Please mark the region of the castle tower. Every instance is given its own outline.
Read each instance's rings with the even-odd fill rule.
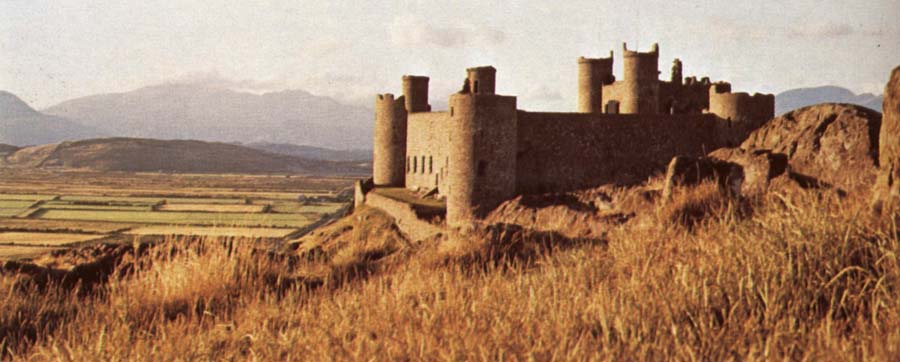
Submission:
[[[658,44],[653,44],[650,52],[643,53],[636,51],[627,50],[627,44],[623,43],[623,68],[624,72],[622,81],[624,90],[619,112],[629,114],[658,114],[659,93]]]
[[[375,100],[375,119],[373,161],[373,179],[376,186],[384,186],[401,187],[405,185],[405,165],[407,134],[407,113],[405,107],[404,97],[395,99],[393,94],[378,94]]]
[[[580,113],[603,113],[603,104],[602,91],[603,85],[612,83],[614,79],[613,74],[613,64],[612,51],[609,58],[590,58],[580,57],[578,60],[578,106],[577,111]]]
[[[495,94],[496,70],[493,66],[484,66],[480,67],[467,68],[467,76],[470,92],[474,94],[486,94],[488,95]]]
[[[429,82],[429,78],[425,76],[404,75],[402,78],[402,85],[405,101],[405,110],[410,113],[417,112],[428,112],[432,109],[428,103]]]
[[[451,95],[449,102],[451,118],[449,128],[450,137],[449,154],[447,213],[447,222],[450,227],[464,228],[468,226],[504,201],[514,196],[516,188],[516,166],[517,132],[518,128],[516,98],[491,94],[466,93],[463,92]],[[479,83],[479,89],[484,91],[493,90],[493,84],[488,88],[480,88],[484,83]],[[486,78],[475,78],[481,80]]]
[[[674,85],[682,85],[682,79],[683,75],[682,62],[677,57],[673,62],[670,79],[670,82]]]

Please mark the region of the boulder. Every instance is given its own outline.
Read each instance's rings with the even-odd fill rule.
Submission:
[[[759,155],[764,152],[769,162],[782,163],[780,159],[776,160],[770,157],[781,154],[786,156],[792,172],[847,190],[868,189],[874,183],[877,171],[879,148],[879,130],[881,126],[881,116],[878,112],[864,107],[847,104],[820,104],[791,111],[773,119],[755,131],[738,147],[749,155]]]
[[[883,113],[883,119],[880,129],[880,144],[879,148],[880,158],[880,169],[874,189],[874,201],[873,206],[876,211],[893,211],[900,203],[900,65],[893,70],[884,92]]]
[[[677,156],[670,161],[667,169],[663,193],[663,199],[670,199],[675,187],[696,185],[706,181],[715,181],[721,193],[732,196],[740,195],[741,188],[745,175],[742,167],[735,163],[709,157],[699,157]]]
[[[769,150],[757,150],[749,151],[737,148],[723,148],[710,153],[711,158],[736,164],[742,168],[744,177],[740,190],[744,195],[756,194],[767,191],[772,181],[777,178],[787,174],[789,170],[789,164],[787,155]]]

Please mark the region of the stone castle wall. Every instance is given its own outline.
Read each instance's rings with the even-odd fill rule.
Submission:
[[[713,115],[600,115],[573,113],[541,113],[518,111],[518,147],[516,165],[517,193],[535,193],[563,191],[589,187],[607,183],[630,183],[642,181],[657,172],[664,171],[667,164],[674,155],[704,155],[720,146],[717,135],[722,122]]]
[[[408,138],[406,161],[406,187],[415,190],[429,190],[437,188],[440,195],[446,195],[445,185],[448,170],[449,158],[448,152],[450,115],[449,111],[445,112],[410,113],[407,120],[409,133],[416,136]]]
[[[379,194],[375,192],[369,192],[365,197],[365,204],[369,206],[376,207],[384,211],[390,215],[395,219],[395,223],[401,231],[413,241],[425,239],[441,233],[442,228],[419,218],[411,205],[402,201],[395,200]]]

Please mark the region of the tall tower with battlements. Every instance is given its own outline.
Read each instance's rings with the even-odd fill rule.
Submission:
[[[516,158],[518,125],[516,97],[495,95],[495,69],[491,66],[468,69],[469,90],[451,95],[449,102],[450,118],[449,170],[447,179],[449,190],[447,201],[447,224],[452,227],[466,227],[505,200],[515,195],[516,185]]]
[[[614,81],[613,70],[613,59],[611,51],[609,58],[590,58],[580,57],[578,60],[578,105],[577,111],[580,113],[592,113],[596,114],[603,113],[603,102],[602,91],[603,85],[612,83]]]
[[[659,99],[659,76],[658,63],[659,51],[658,44],[653,44],[649,52],[629,51],[627,45],[623,43],[623,77],[621,81],[624,88],[621,105],[620,112],[626,114],[657,114]]]

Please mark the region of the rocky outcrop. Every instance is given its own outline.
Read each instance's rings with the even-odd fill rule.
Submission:
[[[773,119],[751,134],[739,147],[747,156],[765,152],[768,156],[780,154],[786,155],[791,171],[795,174],[807,176],[828,184],[847,190],[854,190],[871,187],[875,180],[879,150],[879,130],[881,126],[881,114],[864,107],[847,104],[821,104],[795,110]],[[717,151],[719,157],[732,151]],[[725,159],[732,160],[731,154]]]
[[[883,107],[883,118],[880,129],[880,170],[874,190],[874,202],[873,206],[877,212],[895,210],[900,202],[900,164],[900,66],[894,69],[886,86]]]
[[[705,181],[711,181],[716,182],[720,192],[727,195],[739,195],[744,177],[744,169],[735,163],[708,157],[698,157],[676,156],[670,162],[667,169],[662,195],[664,199],[670,199],[676,186],[687,186],[696,185]]]

